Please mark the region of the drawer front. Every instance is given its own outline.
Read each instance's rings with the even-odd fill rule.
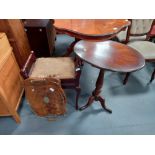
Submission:
[[[2,99],[3,95],[2,97],[0,93],[0,115],[9,115],[9,112],[7,108],[4,104],[3,100]]]
[[[0,63],[2,60],[9,51],[10,53],[11,47],[7,38],[5,34],[6,33],[0,33],[1,34],[0,37]]]
[[[3,66],[0,71],[0,85],[4,91],[8,99],[9,104],[10,104],[15,108],[20,97],[22,90],[23,89],[21,84],[22,80],[20,76],[19,69],[15,60],[13,54],[10,54],[10,55]]]

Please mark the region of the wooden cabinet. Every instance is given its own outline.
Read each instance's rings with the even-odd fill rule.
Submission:
[[[26,19],[28,20],[23,20],[24,25],[25,29],[25,31],[27,34],[29,42],[31,48],[35,53],[36,57],[47,57],[51,56],[54,49],[55,35],[55,30],[53,26],[53,20],[45,19],[28,19],[30,20]]]
[[[17,19],[0,19],[0,32],[5,32],[8,38],[10,43],[13,48],[13,51],[16,58],[18,64],[20,68],[22,68],[26,61],[29,55],[31,50],[29,45],[26,33],[25,33],[23,24],[21,20]]]
[[[20,75],[20,70],[13,53],[12,51],[12,47],[10,45],[5,33],[0,33],[0,116],[13,116],[17,123],[21,122],[20,121],[20,118],[17,112],[20,102],[23,93],[22,80],[22,79]]]

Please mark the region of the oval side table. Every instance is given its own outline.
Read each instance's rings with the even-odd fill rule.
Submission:
[[[105,99],[100,96],[101,89],[103,85],[104,77],[104,70],[109,70],[119,72],[132,72],[140,69],[145,66],[145,61],[142,55],[135,50],[123,44],[112,41],[97,42],[85,41],[82,40],[75,44],[74,51],[79,58],[97,68],[101,70],[100,71],[96,82],[96,87],[89,98],[87,103],[79,109],[84,110],[85,109],[92,104],[94,100],[100,102],[103,109],[105,109],[107,112],[112,113],[112,110],[108,109],[105,104]]]

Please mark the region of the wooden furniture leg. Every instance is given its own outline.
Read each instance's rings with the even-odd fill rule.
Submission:
[[[150,83],[154,80],[155,76],[155,68],[151,76]]]
[[[81,90],[81,88],[80,87],[76,87],[76,106],[75,107],[77,111],[79,109],[78,105],[78,101]]]
[[[70,45],[67,50],[67,52],[63,55],[64,57],[69,56],[70,56],[70,55],[73,51],[74,46],[80,39],[75,38],[75,39]]]
[[[105,103],[105,99],[103,99],[100,95],[98,98],[98,101],[100,101],[102,108],[106,110],[107,112],[112,113],[112,110],[106,107]]]
[[[94,91],[93,91],[91,96],[89,98],[87,104],[81,107],[80,110],[83,110],[90,106],[93,102],[95,99],[95,101],[99,101],[103,109],[110,113],[112,113],[112,110],[111,110],[106,107],[104,97],[103,99],[100,95],[101,89],[103,85],[104,75],[104,70],[102,69],[100,69],[100,72],[98,78],[96,82],[96,87]]]
[[[126,85],[127,82],[130,74],[131,73],[127,72],[123,81],[123,85]]]
[[[3,97],[0,98],[4,101],[3,102],[7,108],[10,113],[18,124],[19,123],[21,122],[20,118],[18,114],[13,108],[11,105],[10,105],[6,103],[10,103],[9,102],[6,96],[4,91],[0,88],[0,93],[1,93]]]
[[[15,111],[13,115],[12,115],[15,120],[17,123],[21,123],[21,121],[20,117],[16,111]]]

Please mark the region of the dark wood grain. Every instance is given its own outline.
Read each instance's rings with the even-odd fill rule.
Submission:
[[[123,19],[55,19],[54,25],[56,29],[56,31],[60,33],[64,33],[73,37],[80,39],[84,39],[101,40],[105,40],[109,39],[113,37],[119,32],[126,27],[130,25],[130,21]]]
[[[140,69],[145,65],[145,61],[141,54],[139,53],[135,50],[123,44],[112,41],[97,42],[85,41],[80,41],[75,45],[74,49],[75,53],[83,60],[93,65],[98,68],[110,70],[120,72],[131,72]]]
[[[23,22],[28,39],[32,50],[35,51],[35,56],[38,57],[50,57],[53,53],[55,45],[55,30],[52,23],[52,20],[48,19],[25,19],[27,20],[23,20]]]
[[[29,78],[25,80],[24,81],[25,94],[30,106],[33,110],[38,116],[47,116],[52,114],[53,115],[62,115],[66,113],[66,96],[62,88],[61,87],[61,83],[59,79],[54,78],[50,77],[45,77],[47,78]],[[51,89],[51,87],[53,91],[54,89],[54,93],[52,93]],[[45,98],[47,99],[49,100],[45,100]]]
[[[69,47],[67,51],[64,56],[68,56],[73,52],[73,48],[77,40],[91,40],[96,41],[98,40],[103,41],[111,39],[115,37],[117,33],[118,33],[123,30],[128,26],[130,25],[130,21],[123,19],[55,19],[54,21],[54,25],[57,32],[58,33],[62,34],[66,34],[70,36],[75,38],[75,40]]]
[[[105,100],[102,96],[101,98],[100,93],[103,85],[104,77],[104,70],[109,70],[121,72],[131,72],[140,69],[145,65],[145,61],[141,54],[139,53],[135,50],[123,44],[112,41],[97,42],[87,41],[80,41],[75,45],[74,49],[75,53],[83,60],[92,65],[100,69],[100,72],[97,79],[96,83],[96,87],[89,98],[86,104],[79,109],[83,110],[90,106],[93,102],[94,101],[99,101],[103,109],[112,114],[112,110],[108,109],[105,104]]]

